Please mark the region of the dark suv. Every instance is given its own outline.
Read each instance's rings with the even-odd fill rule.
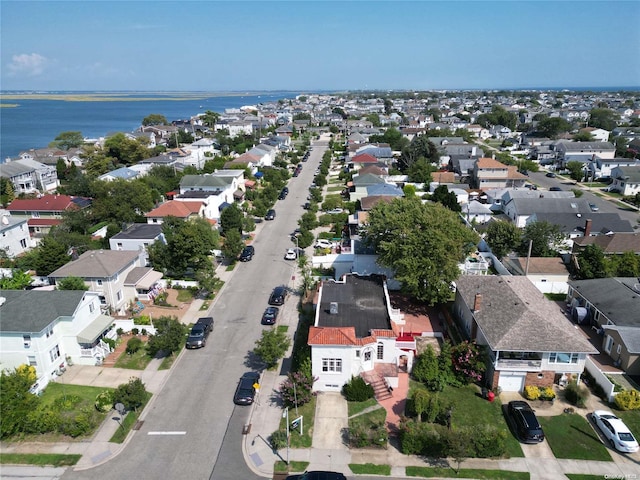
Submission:
[[[324,471],[309,471],[302,474],[288,475],[285,480],[346,480],[346,478],[343,474],[338,472]]]
[[[508,415],[513,424],[515,432],[520,440],[525,443],[539,443],[544,441],[544,433],[533,411],[527,402],[517,400],[509,402],[507,409]]]
[[[269,305],[273,305],[277,306],[284,305],[287,293],[285,286],[277,286],[273,291],[268,301]]]
[[[289,192],[288,187],[284,187],[281,191],[278,198],[280,200],[284,200],[287,196]]]
[[[242,251],[240,257],[240,261],[244,262],[251,261],[255,253],[255,248],[251,245],[247,245]]]
[[[206,347],[206,340],[213,327],[213,317],[201,317],[193,326],[187,339],[186,346],[187,349]]]

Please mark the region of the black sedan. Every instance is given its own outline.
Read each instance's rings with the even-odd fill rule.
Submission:
[[[279,312],[279,308],[271,306],[266,308],[263,314],[261,322],[264,325],[275,325],[277,317]]]
[[[251,261],[255,253],[255,248],[251,245],[247,245],[242,251],[240,257],[240,261],[243,262]]]
[[[527,402],[516,400],[509,402],[507,409],[507,414],[513,425],[516,434],[521,442],[533,444],[543,442],[545,437],[542,428],[539,423],[535,414]]]
[[[237,405],[251,405],[254,401],[256,390],[255,385],[257,385],[260,377],[260,374],[256,372],[246,372],[240,379],[234,397],[234,403]]]
[[[286,298],[287,292],[285,286],[279,286],[274,289],[268,301],[269,305],[273,305],[278,306],[284,305]]]

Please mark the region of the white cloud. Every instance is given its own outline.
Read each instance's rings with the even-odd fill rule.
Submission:
[[[11,75],[15,75],[38,76],[42,74],[46,65],[48,62],[47,58],[37,53],[32,53],[30,54],[26,54],[14,55],[11,62],[8,66]]]

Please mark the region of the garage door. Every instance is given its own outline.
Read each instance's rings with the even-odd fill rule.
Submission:
[[[512,392],[519,392],[523,390],[525,381],[526,375],[525,373],[507,372],[500,372],[499,385],[503,391]]]

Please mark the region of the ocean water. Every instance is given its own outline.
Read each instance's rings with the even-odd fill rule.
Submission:
[[[295,97],[299,93],[286,91],[279,91],[244,95],[218,95],[206,93],[196,97],[195,93],[184,95],[173,93],[166,94],[142,92],[109,94],[123,100],[113,101],[75,101],[36,99],[21,99],[17,100],[1,98],[2,104],[17,104],[16,107],[0,107],[0,162],[4,162],[7,157],[15,157],[22,151],[34,148],[45,148],[59,133],[67,131],[80,131],[85,138],[96,138],[117,132],[131,132],[140,126],[143,118],[151,114],[163,114],[169,121],[185,119],[208,110],[221,113],[228,108],[237,108],[247,105],[256,105]],[[83,92],[76,95],[89,95],[98,92]],[[2,92],[8,94],[19,92]],[[144,98],[149,100],[134,100]]]

